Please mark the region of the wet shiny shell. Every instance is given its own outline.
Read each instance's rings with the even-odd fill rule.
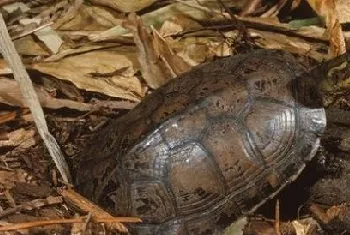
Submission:
[[[276,50],[261,50],[250,53],[222,59],[214,62],[199,66],[171,81],[148,96],[141,104],[121,118],[113,122],[99,134],[91,148],[84,152],[83,160],[77,174],[78,190],[116,215],[141,217],[145,223],[133,227],[134,234],[212,234],[223,229],[227,223],[253,211],[287,184],[295,179],[315,153],[326,124],[324,108],[308,106],[311,99],[312,89],[299,82],[299,78],[308,79],[305,69],[290,54]]]

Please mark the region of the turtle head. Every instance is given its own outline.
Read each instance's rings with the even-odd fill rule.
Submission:
[[[334,102],[335,98],[335,94],[340,94],[344,91],[348,91],[350,88],[350,53],[348,53],[329,60],[325,62],[321,63],[308,71],[297,75],[297,78],[293,82],[293,86],[296,90],[295,94],[297,94],[296,100],[301,104],[306,107],[311,108],[318,108],[327,107]]]
[[[348,92],[350,88],[350,53],[346,53],[322,63],[315,67],[311,69],[310,73],[312,82],[314,82],[316,91],[322,100],[322,104],[325,108],[334,102],[336,97],[338,97],[344,92]]]

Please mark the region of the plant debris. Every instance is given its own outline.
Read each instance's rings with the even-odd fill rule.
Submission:
[[[81,150],[87,146],[97,132],[111,120],[119,117],[139,103],[150,93],[171,79],[197,65],[223,57],[246,52],[256,48],[282,49],[298,55],[308,68],[345,53],[350,37],[350,3],[346,0],[288,0],[272,1],[250,0],[175,0],[171,1],[151,0],[130,1],[114,0],[83,0],[32,1],[6,0],[0,2],[1,12],[6,26],[2,24],[0,73],[0,230],[10,234],[87,233],[100,234],[127,232],[127,224],[141,222],[138,218],[114,217],[76,193],[72,187],[70,172],[74,174]],[[294,185],[278,195],[279,203],[274,200],[262,210],[251,216],[235,222],[226,231],[225,235],[242,234],[279,234],[314,235],[321,231],[325,234],[350,234],[349,207],[350,193],[340,188],[349,187],[349,152],[350,103],[350,74],[337,71],[350,65],[344,64],[334,70],[324,85],[325,95],[324,101],[329,111],[329,128],[323,142],[328,156],[319,162],[328,162],[321,173],[312,173],[313,177],[319,177],[317,183],[303,177],[297,182],[293,193],[301,194],[305,188],[309,188],[306,198],[297,205],[287,194],[293,190]],[[290,204],[287,213],[285,204]]]

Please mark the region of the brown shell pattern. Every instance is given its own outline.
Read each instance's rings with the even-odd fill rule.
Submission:
[[[133,234],[215,234],[236,219],[253,211],[287,184],[296,178],[306,164],[314,155],[319,143],[319,138],[325,128],[326,122],[324,109],[319,107],[311,107],[308,103],[312,98],[306,90],[313,89],[298,82],[299,77],[309,79],[304,68],[290,54],[277,50],[260,50],[248,54],[235,56],[223,59],[197,67],[173,80],[155,91],[133,110],[111,124],[97,136],[96,141],[84,154],[77,176],[78,190],[116,215],[141,217],[144,223],[132,227]]]

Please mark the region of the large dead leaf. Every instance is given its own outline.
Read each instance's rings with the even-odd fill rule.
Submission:
[[[111,97],[116,97],[134,101],[139,101],[144,96],[140,81],[134,76],[135,71],[134,70],[132,61],[126,56],[117,51],[110,50],[108,51],[94,51],[83,54],[68,57],[56,62],[39,63],[33,64],[33,68],[43,73],[49,74],[57,78],[70,81],[79,88],[84,90],[98,92]]]
[[[344,37],[340,23],[339,16],[336,6],[336,0],[308,0],[308,2],[313,9],[317,12],[317,14],[323,17],[325,21],[330,44],[329,51],[330,55],[333,57],[346,53],[346,46]]]
[[[191,66],[184,60],[179,56],[175,54],[171,47],[170,46],[164,38],[155,30],[153,30],[153,45],[156,51],[156,55],[162,59],[163,61],[172,72],[176,76],[187,71],[191,69]]]
[[[133,32],[135,44],[138,49],[138,59],[141,66],[142,75],[145,80],[150,87],[154,89],[159,87],[164,84],[170,77],[170,72],[162,62],[157,54],[153,44],[153,38],[147,30],[143,24],[140,18],[136,14],[130,13],[128,19],[124,24],[124,27],[126,27]]]
[[[18,53],[22,55],[45,56],[51,55],[50,54],[50,53],[39,45],[35,40],[32,35],[27,35],[29,36],[26,36],[14,41],[15,47]]]
[[[209,31],[207,32],[202,32],[199,36],[193,35],[195,36],[181,38],[178,40],[174,40],[171,42],[171,46],[176,53],[185,61],[192,66],[194,66],[204,62],[212,60],[214,56],[222,57],[232,55],[232,48],[228,41],[222,38],[218,37],[212,37],[213,34],[217,34],[213,31]]]
[[[82,103],[69,100],[62,99],[58,99],[50,96],[45,90],[38,88],[40,87],[35,87],[35,90],[38,96],[41,105],[47,108],[56,109],[65,107],[82,111],[87,111],[91,110],[92,106],[91,104]],[[0,79],[0,103],[4,103],[10,105],[23,107],[27,107],[26,103],[25,103],[17,81],[8,79]]]
[[[350,4],[349,0],[336,0],[335,3],[337,12],[338,12],[339,19],[340,23],[349,23],[350,21]]]
[[[82,30],[89,31],[99,31],[106,30],[116,25],[120,25],[123,20],[123,15],[117,14],[109,9],[104,7],[91,5],[85,5],[83,4],[78,10],[73,18],[67,22],[60,26],[59,30],[76,31]]]
[[[40,41],[41,41],[45,44],[46,48],[48,48],[52,54],[56,54],[61,46],[63,42],[55,30],[48,26],[35,32],[34,33]]]
[[[22,128],[20,129],[18,129],[12,132],[7,134],[7,139],[5,140],[0,140],[0,146],[5,146],[18,147],[18,151],[27,149],[28,148],[32,146],[36,143],[34,137],[35,131],[31,129],[27,130],[26,130]]]
[[[120,11],[123,12],[135,12],[143,9],[149,6],[158,0],[139,0],[135,1],[133,0],[129,1],[123,0],[93,0],[90,2],[93,2],[97,4],[107,6]]]
[[[186,24],[188,26],[187,30],[191,28],[191,26],[196,25],[195,21],[200,20],[205,20],[213,18],[219,19],[223,18],[223,14],[218,10],[213,10],[201,5],[196,1],[186,1],[182,2],[176,2],[160,8],[148,13],[146,13],[140,16],[142,20],[144,25],[148,27],[152,26],[156,29],[158,29],[167,21],[175,19],[183,18],[190,19],[193,24]],[[129,31],[122,26],[118,25],[103,32],[99,32],[91,35],[89,37],[90,40],[95,42],[114,39],[123,36],[128,36]]]
[[[257,45],[267,49],[281,49],[297,54],[303,55],[307,55],[311,57],[320,62],[324,61],[324,60],[328,59],[328,55],[320,52],[324,48],[322,44],[312,44],[305,40],[301,38],[297,37],[293,37],[268,31],[251,30],[251,34],[258,38],[256,40]]]

